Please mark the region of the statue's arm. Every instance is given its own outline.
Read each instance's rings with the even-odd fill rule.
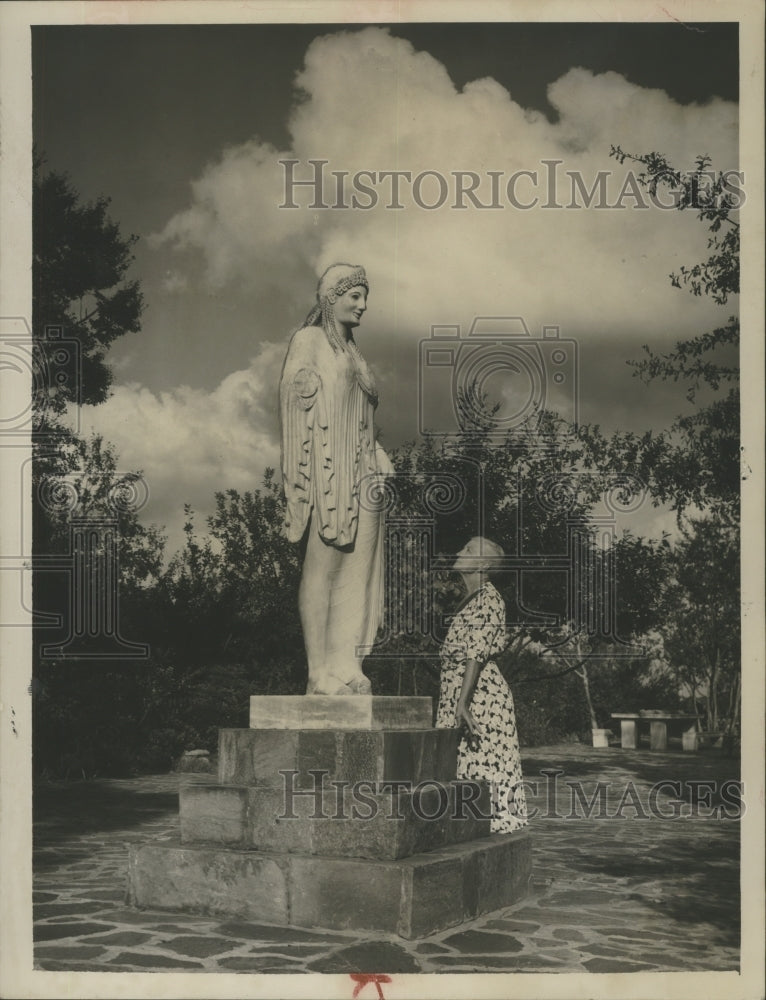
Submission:
[[[314,501],[312,488],[314,440],[322,386],[321,377],[314,367],[306,366],[303,358],[292,358],[288,355],[280,384],[280,403],[283,482],[287,506],[285,527],[290,540],[299,541],[305,531]]]

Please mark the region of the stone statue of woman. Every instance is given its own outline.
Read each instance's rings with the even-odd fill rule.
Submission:
[[[366,309],[369,286],[363,267],[336,263],[323,273],[317,290],[317,304],[290,341],[280,380],[280,406],[282,445],[282,474],[287,505],[285,527],[290,541],[306,543],[299,594],[299,608],[308,663],[307,694],[347,695],[371,693],[370,683],[362,671],[363,648],[372,645],[383,614],[383,514],[369,502],[369,485],[393,470],[387,455],[376,443],[373,418],[378,399],[374,379],[352,336]]]

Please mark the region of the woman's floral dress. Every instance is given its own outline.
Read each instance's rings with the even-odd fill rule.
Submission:
[[[469,708],[481,729],[477,750],[472,750],[464,737],[459,743],[457,778],[490,781],[492,796],[491,833],[509,833],[527,824],[527,813],[513,698],[509,687],[492,658],[504,649],[506,642],[504,601],[494,586],[488,581],[455,614],[442,647],[440,695],[435,726],[447,728],[457,726],[456,712],[467,659],[477,660],[481,667]]]

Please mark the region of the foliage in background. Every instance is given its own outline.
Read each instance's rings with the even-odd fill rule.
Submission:
[[[740,464],[739,317],[734,315],[714,330],[677,343],[673,350],[661,356],[644,347],[645,357],[632,363],[635,375],[648,384],[657,379],[684,383],[692,412],[679,416],[665,433],[640,435],[617,433],[607,440],[596,427],[583,431],[593,463],[634,470],[648,483],[654,504],[668,504],[676,513],[682,538],[673,546],[661,589],[664,611],[660,630],[671,672],[684,684],[693,711],[701,711],[707,730],[723,732],[729,748],[736,746],[739,738],[741,687],[740,618]],[[712,173],[708,156],[698,156],[694,169],[684,174],[674,168],[661,153],[630,154],[615,146],[611,153],[620,162],[630,159],[645,166],[639,179],[653,194],[661,184],[676,195],[678,211],[693,210],[708,229],[708,258],[670,275],[671,284],[696,296],[707,295],[723,307],[740,289],[740,228],[737,216],[739,201],[720,174]]]
[[[692,412],[678,417],[666,432],[638,434],[619,432],[606,439],[597,426],[583,430],[594,464],[631,469],[648,484],[654,504],[669,504],[681,521],[687,512],[704,511],[731,524],[738,523],[740,494],[739,355],[740,322],[734,314],[717,329],[677,343],[672,351],[659,355],[644,345],[645,358],[629,362],[636,376],[647,384],[656,379],[685,383],[688,401],[696,407]],[[708,229],[708,259],[668,276],[675,287],[688,289],[694,296],[707,295],[720,305],[728,303],[730,296],[739,292],[739,224],[735,219],[738,203],[726,189],[720,173],[711,180],[709,157],[698,157],[694,170],[682,175],[659,153],[635,155],[613,146],[612,155],[622,163],[627,158],[645,165],[638,179],[653,193],[662,185],[676,195],[678,211],[693,210]]]
[[[33,331],[37,338],[44,337],[46,327],[61,327],[67,336],[79,340],[81,370],[70,369],[68,381],[45,404],[61,414],[67,403],[78,401],[94,405],[107,399],[113,374],[106,361],[106,354],[113,341],[127,333],[139,331],[144,303],[138,280],[127,280],[137,236],[122,237],[117,224],[108,217],[109,198],[100,198],[94,203],[82,204],[67,175],[54,172],[44,173],[42,160],[35,156],[33,178]]]
[[[34,400],[41,419],[34,437],[33,505],[34,593],[37,612],[65,615],[60,631],[38,626],[34,634],[34,766],[37,773],[61,778],[167,770],[186,748],[215,749],[219,727],[246,726],[249,695],[303,692],[306,672],[297,605],[301,552],[283,537],[283,495],[271,469],[254,491],[223,490],[200,538],[188,506],[184,546],[166,565],[161,533],[142,525],[134,508],[114,504],[114,496],[135,486],[139,473],[120,471],[114,450],[98,436],[85,441],[63,425],[66,409],[78,399],[95,405],[107,398],[112,376],[105,356],[115,338],[139,330],[143,302],[138,282],[127,280],[135,237],[124,238],[107,215],[108,199],[84,207],[65,176],[41,173],[39,162],[35,170],[33,331],[39,340],[51,324],[79,341],[84,371],[76,393],[72,379]],[[574,429],[551,413],[500,444],[492,437],[492,415],[461,440],[407,444],[396,452],[398,514],[413,526],[422,515],[423,489],[434,478],[465,482],[462,500],[451,505],[445,492],[430,495],[438,510],[434,553],[455,553],[473,534],[486,534],[512,553],[538,556],[540,572],[497,580],[508,607],[510,645],[498,662],[513,689],[523,745],[589,738],[594,721],[608,727],[611,712],[645,708],[702,709],[708,729],[738,730],[741,680],[739,649],[739,465],[738,320],[732,316],[724,326],[633,363],[636,375],[648,383],[658,378],[685,382],[694,411],[679,418],[663,433],[603,435],[597,427]],[[620,639],[647,647],[648,655],[615,657],[606,642],[578,635],[568,657],[545,655],[557,634],[571,625],[562,615],[566,594],[556,559],[569,545],[567,522],[588,521],[613,487],[616,472],[630,495],[631,475],[644,479],[653,502],[672,506],[683,528],[678,543],[623,535],[617,542],[616,624]],[[64,572],[52,573],[49,561],[71,557],[73,516],[89,524],[116,523],[119,539],[119,625],[124,638],[149,644],[149,659],[96,660],[41,657],[40,647],[66,638],[70,585]],[[723,190],[701,205],[699,191],[708,163],[703,157],[690,177],[679,174],[658,153],[634,158],[645,165],[644,184],[667,184],[679,194],[678,209],[695,208],[711,232],[708,259],[671,277],[674,284],[724,303],[739,289],[738,228]],[[425,585],[433,594],[434,636],[395,628],[365,666],[376,693],[438,697],[438,639],[460,596],[458,583],[447,571],[409,580],[399,598],[415,600]],[[604,563],[604,550],[592,548],[594,565]]]

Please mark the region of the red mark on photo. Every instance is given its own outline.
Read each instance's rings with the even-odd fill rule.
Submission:
[[[357,983],[352,994],[352,998],[357,998],[361,990],[368,984],[375,984],[377,991],[379,1000],[385,1000],[381,985],[383,983],[389,983],[392,981],[390,976],[383,974],[368,974],[359,973],[355,974],[350,974],[350,978]]]

